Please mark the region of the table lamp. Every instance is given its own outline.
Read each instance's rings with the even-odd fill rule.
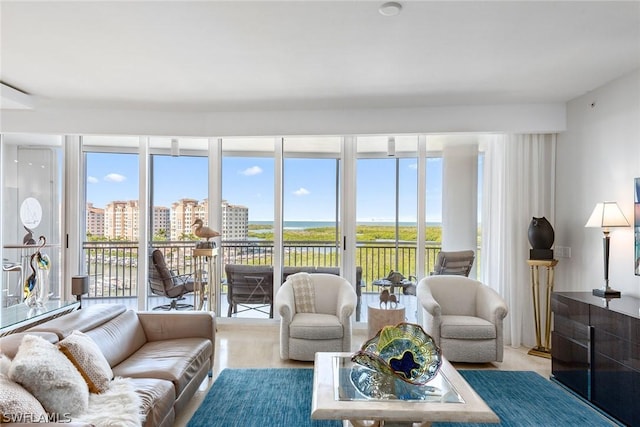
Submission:
[[[629,223],[620,209],[616,202],[599,202],[595,207],[585,226],[585,227],[602,228],[603,233],[604,267],[604,286],[600,289],[594,289],[592,294],[600,297],[613,298],[620,297],[620,292],[609,287],[609,280],[608,276],[609,268],[610,238],[610,228],[617,227],[628,227]]]

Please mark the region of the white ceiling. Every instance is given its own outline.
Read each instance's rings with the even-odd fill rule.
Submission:
[[[193,1],[117,1],[107,2],[85,1],[1,1],[1,45],[0,80],[33,96],[36,101],[64,105],[163,110],[240,111],[438,106],[443,105],[565,102],[640,67],[640,2],[522,1],[404,1],[401,15],[385,18],[377,10],[383,1]]]

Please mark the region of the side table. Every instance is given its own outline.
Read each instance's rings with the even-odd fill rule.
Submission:
[[[204,307],[204,301],[207,300],[209,311],[216,311],[217,305],[216,294],[219,288],[218,283],[217,262],[218,248],[210,248],[206,249],[193,249],[194,267],[194,310],[202,310]]]
[[[401,304],[394,305],[387,308],[383,308],[372,303],[368,303],[368,337],[370,338],[376,335],[380,329],[388,325],[395,325],[405,321],[405,307]]]
[[[531,272],[531,282],[533,302],[534,319],[536,338],[536,346],[529,351],[528,354],[547,358],[551,358],[550,337],[551,333],[551,294],[553,290],[554,282],[554,268],[557,264],[558,260],[553,259],[551,260],[528,260]],[[541,331],[541,311],[540,298],[539,267],[545,267],[547,271],[546,283],[545,326],[545,336],[544,345],[542,344]]]

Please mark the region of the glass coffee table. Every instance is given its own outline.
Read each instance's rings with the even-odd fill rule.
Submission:
[[[445,358],[438,373],[430,382],[423,386],[415,386],[396,380],[395,384],[380,390],[378,386],[363,378],[366,369],[350,361],[351,353],[319,353],[315,357],[311,419],[332,419],[347,420],[344,425],[363,426],[413,426],[428,426],[437,421],[454,422],[499,423],[498,417]]]

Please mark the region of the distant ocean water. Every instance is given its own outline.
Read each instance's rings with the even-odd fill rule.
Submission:
[[[335,226],[335,222],[329,221],[284,221],[284,229],[294,230],[297,229],[301,230],[304,229],[326,227],[331,227]],[[395,222],[370,222],[358,222],[357,225],[386,226],[394,226]],[[273,222],[271,221],[249,221],[249,225],[257,225],[272,226]],[[399,222],[399,226],[412,226],[416,223],[408,222]],[[427,226],[432,226],[436,227],[441,226],[441,223],[427,223]]]

